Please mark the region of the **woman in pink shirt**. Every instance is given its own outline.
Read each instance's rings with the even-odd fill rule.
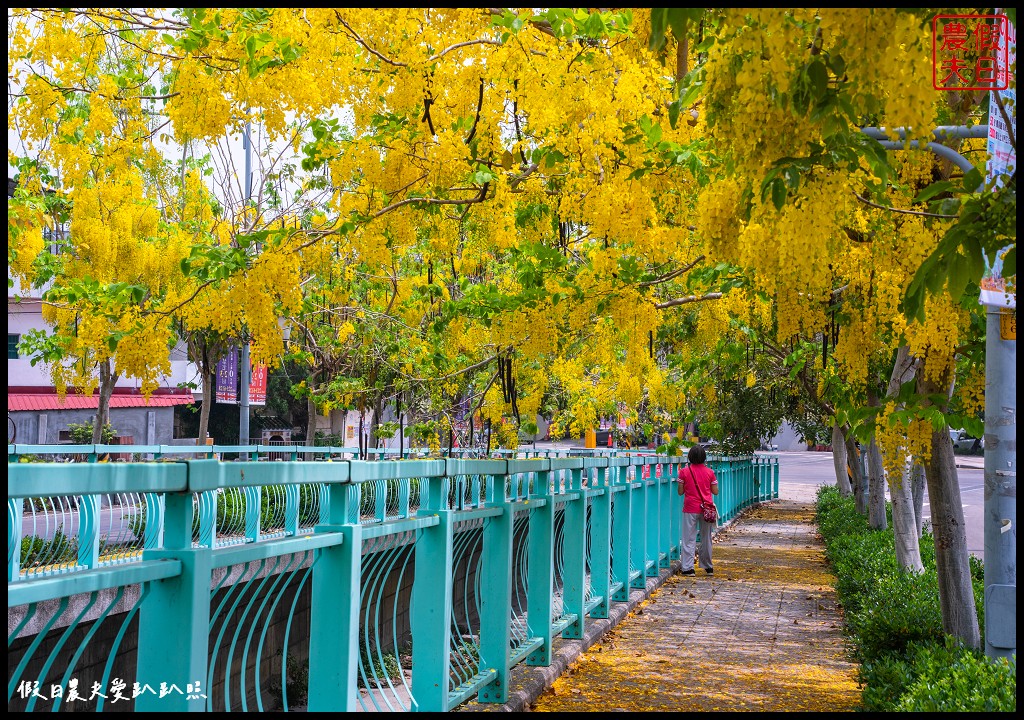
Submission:
[[[703,447],[696,445],[688,450],[688,465],[679,469],[677,489],[679,495],[684,496],[682,527],[682,538],[680,547],[681,573],[685,576],[695,576],[694,562],[696,538],[699,523],[701,541],[699,551],[699,563],[707,575],[713,575],[712,552],[712,535],[717,523],[706,522],[703,518],[701,508],[702,502],[714,505],[713,496],[719,492],[717,479],[714,472],[705,465],[706,453]]]

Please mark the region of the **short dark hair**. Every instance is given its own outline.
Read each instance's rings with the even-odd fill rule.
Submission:
[[[706,452],[703,446],[695,445],[689,449],[687,457],[690,464],[704,464],[706,460]]]

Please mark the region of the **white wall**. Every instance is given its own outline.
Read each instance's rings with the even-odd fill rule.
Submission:
[[[770,440],[770,444],[775,445],[779,451],[790,451],[807,450],[807,445],[792,426],[788,423],[784,422],[778,434]]]

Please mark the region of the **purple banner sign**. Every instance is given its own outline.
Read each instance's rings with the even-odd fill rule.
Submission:
[[[216,403],[238,404],[238,355],[237,348],[231,348],[225,356],[217,363],[216,372]]]

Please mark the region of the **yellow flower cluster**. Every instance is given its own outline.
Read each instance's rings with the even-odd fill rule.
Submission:
[[[985,371],[983,367],[971,367],[966,374],[958,379],[956,390],[956,395],[964,413],[973,417],[981,417],[985,407]]]

